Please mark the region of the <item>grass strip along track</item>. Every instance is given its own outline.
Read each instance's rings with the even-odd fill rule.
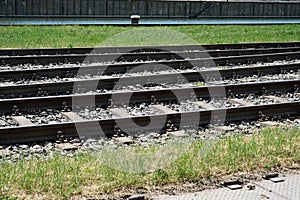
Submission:
[[[0,48],[24,48],[67,47],[92,47],[101,43],[112,36],[127,31],[138,31],[145,30],[145,33],[138,38],[133,34],[127,34],[126,39],[121,43],[116,42],[111,44],[122,46],[130,46],[138,44],[144,45],[154,45],[167,44],[168,41],[172,42],[171,44],[187,44],[185,39],[181,40],[171,41],[172,38],[168,37],[168,35],[158,38],[157,36],[156,30],[164,29],[168,32],[179,32],[184,34],[191,38],[200,44],[228,43],[249,42],[272,42],[295,41],[300,41],[299,24],[293,24],[289,25],[243,25],[230,25],[214,26],[210,25],[206,26],[201,26],[151,27],[124,27],[102,26],[19,26],[12,26],[0,27],[1,38],[0,39]]]
[[[299,163],[299,146],[300,138],[299,129],[290,129],[275,128],[262,130],[260,134],[252,137],[240,136],[230,137],[224,140],[219,140],[212,151],[206,157],[200,157],[202,145],[201,141],[197,141],[190,147],[188,152],[168,167],[148,174],[135,174],[122,172],[100,164],[102,161],[98,155],[83,153],[70,157],[56,155],[52,158],[46,160],[42,159],[31,159],[28,161],[22,160],[16,163],[3,162],[1,165],[0,184],[1,191],[0,196],[3,198],[14,199],[28,197],[36,200],[37,194],[45,198],[66,199],[78,196],[106,198],[113,197],[105,194],[115,193],[120,194],[112,196],[116,199],[121,199],[124,194],[136,194],[136,191],[143,191],[147,193],[155,192],[155,188],[162,188],[162,190],[174,189],[178,184],[183,185],[187,182],[195,182],[205,189],[204,181],[209,184],[207,188],[212,187],[209,182],[220,182],[224,179],[218,177],[225,177],[231,174],[255,172],[263,174],[270,171],[292,167],[296,168]]]

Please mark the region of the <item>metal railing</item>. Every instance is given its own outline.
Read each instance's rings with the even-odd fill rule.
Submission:
[[[191,0],[187,1],[181,0],[166,0],[162,1],[156,0],[0,0],[0,16],[3,17],[128,17],[133,14],[137,14],[143,17],[263,17],[267,16],[276,17],[300,17],[300,1],[295,1],[283,0],[274,2],[273,0],[255,1],[228,0],[212,1],[195,1]]]

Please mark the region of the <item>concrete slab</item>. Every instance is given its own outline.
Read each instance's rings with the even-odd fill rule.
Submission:
[[[201,101],[196,101],[198,102],[192,102],[192,103],[200,108],[209,110],[216,109],[216,108],[209,104]]]
[[[113,114],[118,117],[131,117],[131,116],[125,109],[121,108],[113,108],[109,110],[113,113],[111,114]]]
[[[177,113],[176,111],[172,110],[165,106],[161,105],[152,105],[152,108],[158,111],[159,112],[164,114]]]
[[[249,106],[254,105],[252,103],[244,101],[245,100],[234,98],[230,98],[232,99],[228,99],[229,102],[234,104],[238,104],[242,106]]]
[[[82,117],[81,117],[75,113],[73,112],[62,112],[62,115],[66,117],[68,119],[72,121],[82,121],[83,120]]]
[[[281,178],[276,177],[274,178],[270,178],[270,182],[271,181],[275,183],[281,182],[285,181]]]
[[[12,120],[13,120],[17,123],[18,123],[19,126],[30,126],[34,125],[30,120],[23,116],[12,116]]]
[[[262,98],[269,99],[279,102],[283,102],[281,103],[287,102],[287,100],[283,98],[274,96],[265,96]]]
[[[231,190],[227,188],[222,188],[211,190],[205,190],[200,192],[194,193],[183,194],[175,196],[164,195],[152,198],[158,200],[268,200],[266,199],[275,200],[300,200],[300,174],[297,175],[288,175],[284,178],[285,182],[275,183],[268,180],[265,180],[257,182],[252,182],[251,185],[255,185],[255,189],[251,190],[247,187],[243,187],[243,189],[237,190]]]

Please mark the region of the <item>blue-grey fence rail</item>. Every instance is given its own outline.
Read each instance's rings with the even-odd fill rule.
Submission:
[[[199,17],[300,17],[300,1],[263,1],[259,2],[255,1],[243,1],[245,2],[238,1],[234,2],[230,1],[198,1],[192,0],[188,1],[172,0],[165,0],[160,1],[156,0],[0,0],[0,17],[128,17],[133,14],[137,14],[143,17],[188,17],[192,18]]]

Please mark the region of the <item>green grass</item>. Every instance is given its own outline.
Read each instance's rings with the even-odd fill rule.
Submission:
[[[108,45],[139,45],[176,44],[197,43],[201,44],[222,43],[258,42],[267,42],[300,41],[300,25],[293,24],[291,25],[265,25],[249,26],[243,25],[210,26],[206,25],[192,26],[179,26],[169,27],[165,26],[159,27],[126,27],[104,26],[10,26],[0,27],[0,48],[26,48],[49,47],[90,47]]]
[[[264,172],[282,168],[300,166],[300,130],[297,128],[283,128],[264,129],[260,134],[250,136],[244,136],[238,135],[225,139],[219,140],[207,155],[203,156],[202,152],[203,144],[201,141],[194,141],[187,152],[168,166],[150,173],[127,173],[113,169],[103,164],[103,158],[91,153],[82,153],[73,157],[67,157],[56,155],[47,161],[39,159],[32,159],[28,161],[22,160],[12,163],[1,161],[0,166],[0,199],[11,198],[25,198],[43,197],[46,199],[68,199],[73,196],[91,196],[123,190],[129,190],[139,188],[148,188],[154,186],[160,186],[166,184],[179,184],[187,181],[191,182],[214,177],[220,177],[241,172]],[[137,151],[145,152],[145,150],[138,149]]]

